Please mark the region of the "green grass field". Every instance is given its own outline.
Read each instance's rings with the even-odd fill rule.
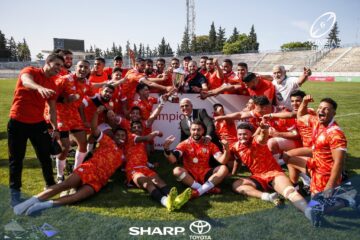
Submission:
[[[14,219],[28,230],[24,236],[28,238],[42,237],[36,231],[32,236],[29,230],[33,226],[40,226],[45,222],[50,224],[61,232],[53,238],[67,239],[189,239],[190,232],[188,227],[191,222],[201,218],[211,223],[212,229],[209,233],[212,239],[360,239],[360,214],[348,209],[344,209],[333,215],[326,216],[327,222],[324,227],[319,229],[313,228],[304,216],[287,202],[283,209],[274,208],[272,204],[234,194],[231,190],[231,183],[238,177],[247,173],[240,171],[238,175],[225,180],[222,186],[224,194],[213,196],[204,196],[188,203],[181,211],[169,213],[159,204],[151,199],[148,194],[141,190],[124,187],[124,174],[119,171],[114,175],[108,185],[95,196],[76,205],[47,210],[37,217],[18,216],[14,215],[9,205],[8,180],[8,161],[6,127],[15,84],[15,80],[0,80],[0,87],[0,237],[4,238],[4,226]],[[354,185],[360,191],[360,136],[359,132],[360,126],[360,83],[315,83],[309,82],[304,85],[304,90],[316,98],[313,107],[318,105],[320,99],[324,97],[333,97],[338,103],[337,120],[347,136],[348,144],[348,157],[346,161],[346,167],[350,174]],[[44,185],[38,161],[29,143],[23,171],[23,184],[22,191],[25,196],[30,196],[43,190]],[[129,230],[131,226],[144,227],[151,227],[180,226],[186,228],[186,233],[175,236],[129,236]],[[159,161],[160,167],[156,169],[162,178],[170,185],[176,186],[179,190],[184,190],[183,186],[179,185],[171,175],[172,166],[167,163],[161,152],[157,152],[152,159]]]

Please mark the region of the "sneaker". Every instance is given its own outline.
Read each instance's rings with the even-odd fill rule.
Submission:
[[[173,211],[174,209],[174,203],[175,199],[177,196],[178,195],[177,190],[175,187],[172,187],[167,197],[166,203],[166,207],[168,211]]]
[[[64,175],[62,176],[57,176],[57,184],[62,183],[65,179]]]
[[[209,194],[219,194],[223,191],[218,187],[214,187],[207,192]]]
[[[70,194],[70,190],[64,190],[66,191],[62,191],[59,196],[60,196],[60,198],[67,196]]]
[[[270,195],[270,200],[276,207],[280,207],[279,206],[283,205],[284,201],[284,199],[276,192],[272,193]]]
[[[312,200],[309,203],[307,208],[306,208],[304,213],[306,217],[310,220],[312,225],[315,227],[319,227],[321,226],[323,221],[324,205],[323,205],[316,201]]]
[[[357,207],[356,201],[355,198],[357,194],[357,191],[354,189],[353,189],[340,194],[335,194],[334,197],[337,198],[344,200],[346,203],[346,205],[354,209],[358,208]]]
[[[23,201],[23,199],[21,197],[21,192],[18,190],[10,188],[10,203],[11,207],[14,207]]]
[[[200,197],[200,195],[198,191],[194,189],[192,189],[191,195],[191,199],[194,199]]]
[[[174,203],[174,209],[180,209],[184,204],[190,200],[192,194],[192,190],[191,188],[187,188],[187,189],[175,198]]]

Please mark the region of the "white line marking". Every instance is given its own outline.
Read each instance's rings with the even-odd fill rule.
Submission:
[[[360,113],[351,113],[343,115],[335,116],[335,118],[339,118],[343,117],[356,115],[360,115]]]

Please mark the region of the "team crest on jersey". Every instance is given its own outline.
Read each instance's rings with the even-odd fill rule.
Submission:
[[[320,141],[324,141],[325,140],[325,136],[324,135],[320,135],[318,139]]]
[[[86,92],[86,88],[84,88],[83,90],[84,94]]]
[[[207,153],[207,148],[202,148],[202,151],[204,154]]]

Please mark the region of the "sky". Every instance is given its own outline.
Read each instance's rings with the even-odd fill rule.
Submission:
[[[37,0],[32,1],[24,0],[8,0],[0,2],[1,11],[0,18],[0,29],[8,40],[12,35],[17,43],[25,38],[29,46],[33,59],[42,50],[53,50],[53,38],[84,39],[87,50],[91,45],[102,49],[111,48],[113,42],[125,48],[126,41],[130,41],[131,45],[141,43],[148,44],[152,49],[158,45],[163,36],[175,52],[181,42],[186,23],[186,0],[180,0],[96,0],[63,0],[59,1]],[[341,44],[360,43],[360,0],[318,0],[308,1],[276,0],[272,1],[258,0],[246,1],[224,0],[195,0],[196,24],[195,35],[207,35],[213,21],[217,30],[220,26],[226,30],[226,37],[230,36],[235,26],[242,33],[249,33],[252,24],[254,24],[258,39],[260,51],[278,50],[283,43],[294,41],[301,41],[314,40],[310,34],[310,29],[316,19],[325,13],[330,12],[335,13],[340,33]],[[319,21],[314,24],[319,25]]]

